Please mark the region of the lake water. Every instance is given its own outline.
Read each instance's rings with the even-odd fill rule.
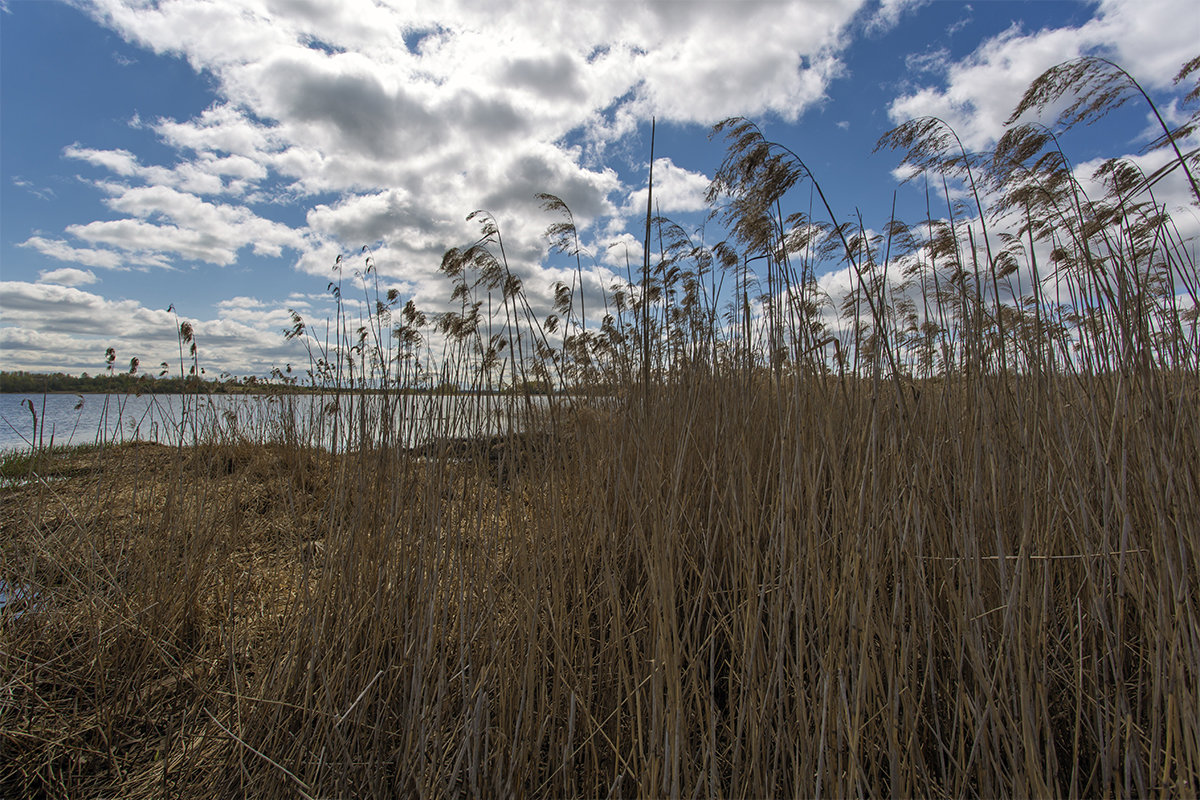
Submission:
[[[461,395],[445,396],[360,396],[319,394],[182,396],[160,395],[50,394],[46,395],[0,394],[0,450],[27,449],[34,444],[61,445],[140,440],[174,444],[217,438],[297,442],[328,448],[354,447],[361,441],[415,446],[436,438],[490,435],[524,427],[528,415],[548,406],[548,398]]]

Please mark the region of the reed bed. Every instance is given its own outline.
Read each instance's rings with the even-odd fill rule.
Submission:
[[[299,437],[282,421],[271,444],[252,444],[231,428],[186,447],[122,445],[75,457],[75,470],[6,489],[0,497],[1,580],[28,591],[0,620],[0,794],[7,796],[528,796],[532,797],[1001,796],[1195,796],[1200,775],[1200,370],[1195,329],[1196,267],[1145,177],[1108,164],[1108,195],[1088,199],[1045,129],[1020,126],[987,158],[959,151],[936,120],[902,126],[887,140],[923,168],[971,186],[978,205],[870,237],[859,226],[782,213],[782,203],[815,179],[796,155],[769,141],[749,122],[722,124],[731,144],[712,196],[733,238],[708,248],[665,220],[651,220],[642,272],[612,289],[602,326],[584,322],[582,258],[552,317],[535,316],[486,216],[479,243],[448,253],[443,265],[460,308],[431,321],[393,296],[371,296],[371,264],[358,277],[377,312],[356,332],[341,319],[321,338],[298,317],[290,335],[310,345],[310,379],[339,410],[327,423],[344,429]],[[446,346],[439,379],[472,388],[544,381],[563,390],[539,407],[523,395],[462,395],[460,414],[486,417],[502,401],[507,425],[488,441],[412,448],[404,428],[437,328]],[[1032,87],[1027,104],[1049,103],[1065,91],[1133,91],[1104,61],[1066,64]],[[816,269],[830,259],[852,271],[856,288],[835,307],[817,291]],[[581,254],[568,208],[547,194],[552,240],[568,257]],[[1196,156],[1181,153],[1174,169],[1190,176]]]

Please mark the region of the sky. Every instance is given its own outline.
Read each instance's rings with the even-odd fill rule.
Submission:
[[[477,208],[493,215],[535,310],[548,314],[555,280],[569,280],[573,263],[549,252],[544,229],[558,219],[539,208],[539,191],[561,196],[573,212],[589,262],[589,311],[600,311],[599,290],[641,257],[652,118],[655,122],[654,194],[657,210],[711,244],[725,234],[708,218],[703,195],[725,152],[710,126],[728,116],[746,116],[806,160],[841,220],[862,217],[868,229],[886,226],[894,197],[902,219],[924,216],[924,189],[900,182],[899,153],[874,150],[880,135],[906,119],[935,114],[952,125],[969,150],[984,151],[994,144],[1028,83],[1053,64],[1088,53],[1112,58],[1139,79],[1171,120],[1184,118],[1173,76],[1200,51],[1200,16],[1193,0],[932,0],[610,0],[527,2],[360,0],[0,0],[0,370],[103,373],[107,347],[115,348],[118,366],[178,364],[178,324],[192,322],[205,374],[260,375],[307,359],[297,342],[284,341],[292,310],[318,324],[333,313],[328,287],[336,260],[360,270],[366,246],[382,283],[430,314],[449,308],[450,285],[437,270],[446,248],[470,245],[478,235]],[[1082,179],[1103,157],[1138,156],[1152,132],[1146,109],[1128,106],[1108,121],[1071,131],[1064,141]],[[1182,186],[1165,200],[1181,210],[1185,233],[1200,227]],[[819,280],[836,294],[839,273],[832,264]]]

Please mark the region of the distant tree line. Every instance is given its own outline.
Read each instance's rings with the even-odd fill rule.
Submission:
[[[146,373],[110,372],[94,375],[85,372],[77,376],[61,373],[43,373],[20,371],[0,371],[0,393],[29,394],[54,393],[84,394],[93,393],[132,394],[226,394],[300,392],[335,389],[335,387],[316,387],[299,383],[296,379],[281,374],[265,379],[254,376],[239,377],[227,376],[214,380],[194,376],[180,377],[154,376]],[[407,387],[397,391],[416,394],[501,394],[511,392],[527,394],[545,394],[551,391],[549,383],[541,381],[527,381],[514,388],[485,392],[464,390],[452,382],[444,382],[432,387]],[[358,391],[373,391],[369,388]]]
[[[304,388],[260,379],[254,376],[243,377],[226,377],[219,380],[209,380],[196,377],[155,377],[149,374],[131,374],[127,372],[114,372],[92,375],[85,372],[78,376],[61,373],[40,373],[21,371],[0,371],[0,392],[29,394],[48,393],[107,393],[130,394],[150,393],[159,394],[203,393],[212,394],[289,391],[304,390]]]

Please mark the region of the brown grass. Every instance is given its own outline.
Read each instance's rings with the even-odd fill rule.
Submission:
[[[179,449],[137,445],[90,455],[89,474],[6,490],[0,512],[5,574],[36,586],[39,610],[4,620],[3,781],[16,794],[149,796],[303,792],[310,795],[463,794],[742,796],[881,793],[962,796],[1187,792],[1197,779],[1195,513],[1200,507],[1197,462],[1182,455],[1200,436],[1193,402],[1160,409],[1133,387],[1104,407],[1078,385],[1053,383],[991,405],[986,392],[966,403],[962,385],[925,386],[905,425],[887,392],[804,383],[749,392],[714,382],[689,386],[654,406],[652,416],[588,414],[567,449],[544,450],[503,475],[491,461],[418,460],[397,451],[328,456],[262,447]]]

